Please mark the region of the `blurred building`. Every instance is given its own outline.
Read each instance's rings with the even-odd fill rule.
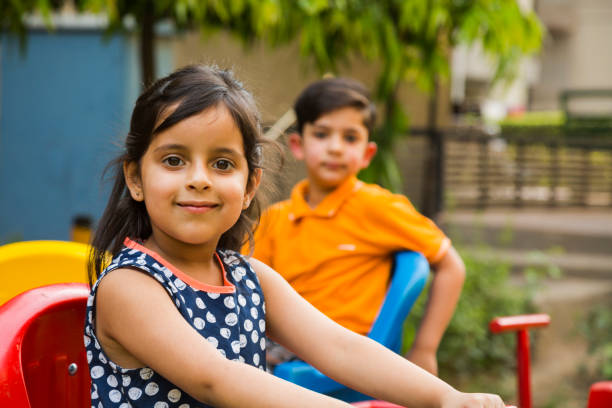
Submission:
[[[536,0],[536,10],[547,29],[547,33],[540,58],[540,71],[539,80],[532,87],[530,92],[529,107],[534,110],[557,109],[559,93],[567,89],[612,89],[612,0]]]
[[[612,0],[520,0],[522,8],[535,10],[546,29],[541,55],[525,59],[520,66],[516,80],[510,84],[492,87],[493,65],[478,46],[469,47],[459,46],[453,51],[452,62],[451,100],[457,112],[473,112],[480,113],[493,119],[499,119],[509,113],[526,110],[552,110],[559,109],[559,96],[562,91],[569,89],[612,89],[612,76],[610,72],[612,63]]]

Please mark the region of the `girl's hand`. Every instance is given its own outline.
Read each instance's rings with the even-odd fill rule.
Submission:
[[[504,408],[506,407],[499,395],[478,393],[464,393],[456,391],[445,395],[442,401],[441,408]]]

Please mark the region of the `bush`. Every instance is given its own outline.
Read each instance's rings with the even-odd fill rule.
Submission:
[[[515,335],[494,335],[489,332],[488,325],[493,318],[501,316],[529,313],[533,312],[532,300],[533,286],[537,284],[537,279],[532,279],[533,271],[529,271],[530,278],[526,279],[527,283],[520,285],[511,283],[510,278],[511,268],[510,264],[496,260],[485,260],[471,256],[467,251],[460,251],[466,265],[467,275],[459,303],[438,350],[438,358],[440,377],[446,379],[451,378],[458,382],[463,382],[467,379],[485,376],[490,379],[514,376],[515,358]],[[421,296],[405,326],[404,346],[407,350],[412,343],[424,310],[426,296]]]
[[[588,349],[590,354],[595,356],[597,360],[597,365],[593,374],[594,380],[612,380],[612,301],[608,304],[594,308],[588,313],[586,319],[580,324],[580,331],[588,341]]]

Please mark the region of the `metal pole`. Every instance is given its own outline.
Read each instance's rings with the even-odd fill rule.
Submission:
[[[532,408],[530,378],[530,360],[529,339],[527,329],[522,329],[517,332],[517,347],[518,369],[519,407],[522,408]]]

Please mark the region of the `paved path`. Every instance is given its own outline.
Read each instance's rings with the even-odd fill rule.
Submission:
[[[612,279],[612,208],[606,209],[517,209],[474,211],[461,210],[442,214],[439,218],[439,222],[452,238],[479,257],[490,259],[497,258],[511,263],[519,269],[529,265],[541,265],[552,264],[558,266],[569,276]],[[486,246],[486,250],[477,249],[483,242]],[[539,251],[541,256],[534,256],[534,251]],[[503,241],[504,234],[511,237]]]
[[[553,209],[492,209],[481,211],[459,210],[443,214],[439,217],[442,223],[451,222],[461,225],[470,223],[479,224],[503,228],[509,225],[517,229],[540,232],[545,231],[552,233],[560,233],[593,236],[612,237],[612,208],[606,209]],[[609,252],[612,254],[612,247]]]

